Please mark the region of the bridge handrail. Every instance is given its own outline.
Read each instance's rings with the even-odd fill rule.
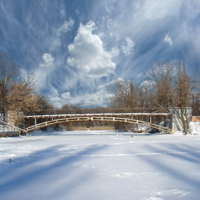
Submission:
[[[5,122],[1,120],[0,119],[0,123],[2,123],[13,128],[18,130],[19,132],[19,130],[23,132],[27,133],[27,131],[18,127]]]

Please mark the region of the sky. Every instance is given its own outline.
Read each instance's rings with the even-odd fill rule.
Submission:
[[[0,51],[5,51],[20,64],[20,76],[22,77],[31,72],[36,82],[36,89],[38,93],[47,97],[56,107],[60,107],[65,104],[74,104],[85,107],[107,106],[110,98],[112,97],[116,80],[128,80],[133,79],[134,83],[141,84],[144,78],[143,72],[149,68],[151,64],[155,65],[158,61],[167,62],[185,61],[187,70],[192,72],[200,67],[200,0],[169,0],[165,1],[153,0],[66,0],[0,0]]]

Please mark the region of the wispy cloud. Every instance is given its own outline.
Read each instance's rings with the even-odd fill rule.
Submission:
[[[173,44],[173,40],[172,42],[171,36],[170,38],[168,34],[166,34],[164,40],[165,43],[170,45],[171,47]]]
[[[68,104],[71,103],[71,98],[72,100],[70,92],[65,92],[67,93],[64,93],[60,96],[62,97],[51,97],[50,99],[51,101],[56,107],[61,108],[64,104]]]
[[[111,97],[113,97],[115,90],[115,86],[116,80],[114,80],[105,84],[99,85],[97,89],[94,93],[88,94],[85,95],[81,102],[82,105],[86,107],[91,106],[107,106]]]
[[[47,84],[46,82],[48,77],[49,77],[51,73],[54,69],[55,65],[54,64],[54,59],[55,59],[52,55],[48,53],[44,53],[42,57],[43,61],[36,70],[35,69],[33,76],[34,74],[34,78],[36,81],[36,88],[38,92],[41,92],[42,89],[46,88]]]
[[[127,56],[128,56],[133,53],[134,49],[134,45],[135,45],[134,41],[132,41],[130,37],[125,37],[125,41],[122,45],[122,52]]]
[[[144,13],[144,17],[150,20],[156,20],[163,19],[169,16],[173,16],[178,15],[181,4],[181,1],[179,0],[169,0],[165,1],[153,0],[147,0],[142,7],[142,9]]]
[[[72,28],[74,24],[74,19],[73,21],[70,17],[69,21],[65,21],[61,27],[56,30],[57,35],[59,36],[62,34],[60,33],[65,33],[72,29]]]
[[[120,80],[124,80],[122,78],[118,78],[118,79],[111,81],[105,84],[99,85],[96,90],[90,93],[80,94],[78,94],[74,96],[72,96],[70,92],[63,93],[59,98],[58,93],[56,97],[54,97],[55,94],[51,96],[50,100],[58,107],[62,107],[62,105],[71,103],[72,104],[78,104],[84,107],[103,106],[107,106],[109,102],[111,97],[113,97],[115,90],[116,85],[116,81]]]

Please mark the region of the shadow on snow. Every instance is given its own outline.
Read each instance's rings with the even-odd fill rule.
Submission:
[[[1,180],[0,181],[0,198],[6,198],[12,193],[18,192],[20,190],[24,190],[24,195],[26,195],[26,188],[33,185],[36,186],[38,185],[41,186],[40,182],[43,181],[42,186],[45,187],[45,180],[49,186],[49,181],[61,181],[60,185],[57,189],[56,193],[58,194],[58,190],[63,191],[63,187],[66,194],[73,191],[77,187],[92,177],[92,172],[88,170],[77,170],[77,167],[73,163],[81,161],[91,159],[82,155],[89,155],[108,147],[105,145],[101,146],[93,145],[81,151],[65,155],[58,153],[58,150],[63,147],[66,148],[66,146],[62,146],[58,145],[41,151],[38,151],[25,157],[20,157],[14,159],[13,163],[3,164],[5,165],[1,166],[0,173]],[[73,176],[73,180],[64,180],[65,177],[70,176],[73,172],[77,176]],[[54,195],[55,191],[49,189],[51,192],[45,195],[50,196]],[[41,162],[45,163],[50,161],[50,163],[42,165]],[[32,188],[33,192],[36,188]],[[42,190],[42,188],[38,188],[38,189]],[[59,155],[59,158],[56,157]],[[51,161],[53,158],[53,162]]]

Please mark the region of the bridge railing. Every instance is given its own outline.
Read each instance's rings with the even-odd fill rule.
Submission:
[[[27,133],[27,131],[18,127],[5,122],[1,120],[0,119],[0,123],[9,128],[5,131],[20,131],[18,132],[22,133],[20,132]]]
[[[95,115],[91,116],[83,115],[85,116],[78,116],[80,117],[75,116],[67,118],[61,118],[48,121],[43,122],[38,124],[33,125],[26,128],[27,132],[28,132],[41,128],[43,128],[48,126],[57,124],[62,123],[70,122],[87,121],[105,121],[120,122],[131,123],[140,125],[150,127],[163,131],[170,133],[171,132],[169,128],[158,125],[148,122],[138,120],[134,119],[117,117],[100,116]]]

